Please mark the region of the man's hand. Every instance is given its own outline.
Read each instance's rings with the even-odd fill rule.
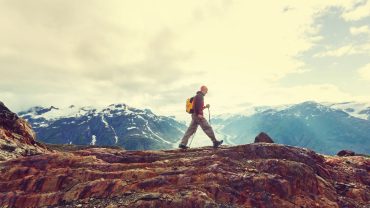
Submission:
[[[210,104],[208,104],[203,108],[210,108]]]
[[[198,113],[198,118],[201,118],[202,120],[203,116],[204,115],[199,114]]]

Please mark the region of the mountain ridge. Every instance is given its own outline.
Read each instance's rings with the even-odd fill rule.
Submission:
[[[213,120],[216,125],[220,126],[218,131],[227,136],[236,144],[248,143],[253,141],[253,136],[261,132],[266,132],[274,138],[278,143],[309,148],[319,152],[332,155],[343,149],[349,149],[366,154],[370,154],[370,136],[368,132],[370,128],[370,120],[353,116],[346,111],[351,111],[348,105],[340,107],[340,104],[333,104],[327,105],[310,101],[297,104],[274,107],[265,107],[261,110],[249,111],[247,113],[216,117]],[[364,105],[365,109],[370,108]],[[358,108],[356,112],[361,112]],[[362,110],[364,114],[367,111]]]
[[[131,107],[125,104],[112,104],[106,107],[97,108],[91,107],[77,107],[73,105],[66,108],[59,108],[52,106],[48,108],[37,106],[25,111],[20,112],[19,115],[29,121],[32,125],[41,141],[57,144],[98,145],[115,145],[120,146],[126,149],[165,149],[172,148],[177,141],[175,138],[180,138],[185,129],[185,125],[170,117],[155,115],[150,109],[139,109]],[[67,128],[69,133],[66,132]]]
[[[245,144],[253,141],[254,136],[260,132],[266,132],[276,139],[279,143],[310,148],[318,152],[332,155],[343,149],[351,149],[356,152],[370,154],[370,136],[367,131],[370,127],[370,104],[353,102],[329,103],[319,103],[312,101],[301,102],[303,103],[275,106],[258,106],[237,114],[221,115],[213,116],[212,123],[218,137],[225,140],[229,144]],[[176,147],[186,128],[183,122],[177,120],[172,117],[156,116],[148,109],[139,110],[122,103],[99,108],[89,107],[77,107],[72,105],[63,109],[54,106],[46,107],[34,107],[27,111],[20,112],[20,116],[29,121],[42,141],[50,143],[87,145],[118,145],[126,149],[136,150],[141,149],[171,149]],[[202,145],[207,144],[208,140],[202,134],[198,134],[195,144]],[[74,132],[70,134],[62,133],[67,129]],[[155,118],[161,118],[165,121],[160,121]]]

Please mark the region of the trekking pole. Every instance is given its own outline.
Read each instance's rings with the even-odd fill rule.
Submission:
[[[208,107],[209,120],[210,125],[211,124],[211,120],[210,111]]]
[[[191,145],[191,144],[196,133],[195,131],[194,133],[191,140],[189,144],[189,149]]]

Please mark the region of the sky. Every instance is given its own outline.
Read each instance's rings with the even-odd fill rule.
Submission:
[[[204,102],[211,104],[212,114],[237,112],[253,105],[277,105],[297,103],[306,101],[331,102],[357,101],[370,103],[370,0],[311,0],[306,2],[290,0],[258,1],[232,0],[190,0],[184,1],[162,0],[137,0],[133,1],[119,0],[35,0],[31,1],[13,0],[0,0],[0,100],[14,111],[24,110],[32,106],[51,106],[62,107],[71,105],[90,106],[107,106],[113,103],[125,103],[136,108],[148,108],[161,115],[185,116],[185,99],[194,95],[202,84],[210,88]]]

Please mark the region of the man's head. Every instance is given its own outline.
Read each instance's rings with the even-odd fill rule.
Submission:
[[[208,90],[209,89],[205,86],[201,86],[200,90],[205,96],[207,94]]]

